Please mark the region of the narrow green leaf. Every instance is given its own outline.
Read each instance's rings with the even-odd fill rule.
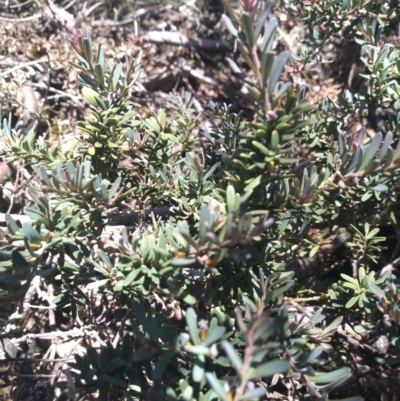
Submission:
[[[203,182],[207,181],[212,175],[218,167],[219,167],[220,163],[215,163],[207,172],[203,178],[202,179]]]
[[[238,49],[240,53],[246,62],[253,72],[256,72],[257,70],[249,54],[248,49],[246,45],[241,39],[240,36],[236,41]],[[252,81],[249,82],[251,82],[249,86],[250,87],[257,89],[255,85]],[[250,81],[249,80],[248,77],[246,82]]]
[[[218,342],[225,333],[226,330],[225,327],[220,326],[210,330],[212,329],[209,329],[205,343],[206,346],[210,346],[215,343]]]
[[[363,172],[364,177],[365,176],[370,174],[373,172],[382,165],[382,161],[379,159],[374,159],[376,160],[372,160],[365,168]]]
[[[361,170],[362,170],[371,162],[378,150],[382,142],[382,133],[378,132],[374,137],[371,142],[359,168]]]
[[[198,356],[195,361],[194,364],[192,372],[192,377],[194,381],[198,383],[202,381],[204,377],[204,373],[205,357],[204,355],[198,355]]]
[[[326,334],[332,331],[337,329],[337,327],[341,324],[343,320],[343,316],[338,316],[340,317],[335,318],[329,325],[325,327],[322,333],[322,335]]]
[[[228,185],[226,192],[226,197],[227,211],[235,211],[236,209],[236,195],[234,187],[232,185]]]
[[[322,309],[318,309],[312,317],[311,320],[312,324],[315,325],[320,322],[324,317],[322,314]],[[322,315],[322,319],[321,318]]]
[[[5,214],[5,219],[7,226],[8,231],[13,235],[17,234],[20,230],[20,229],[16,223],[13,219],[9,214]]]
[[[32,227],[30,223],[24,223],[22,227],[26,238],[27,238],[29,242],[39,244],[42,239],[42,235],[35,229]]]
[[[229,342],[225,340],[222,344],[228,357],[230,360],[238,375],[240,375],[242,371],[243,365],[242,361],[238,354],[237,354],[235,349],[233,347]]]
[[[387,365],[387,366],[391,366],[400,364],[400,357],[390,358],[380,358],[378,357],[374,359],[380,364]]]
[[[196,241],[193,239],[188,231],[184,230],[181,229],[181,225],[180,228],[179,233],[182,235],[189,245],[193,246],[196,249],[198,249],[198,245]]]
[[[160,383],[162,379],[165,370],[175,352],[176,351],[166,351],[158,360],[152,373],[152,380],[157,383]]]
[[[356,151],[349,166],[346,170],[346,172],[347,174],[352,172],[354,171],[358,171],[364,156],[364,151],[365,151],[363,147],[361,147],[356,150]]]
[[[123,282],[123,286],[129,286],[132,282],[136,281],[135,280],[141,272],[141,268],[136,268],[138,269],[133,269],[126,277]]]
[[[371,189],[378,192],[386,192],[390,189],[389,188],[387,185],[383,184],[378,184],[372,187],[369,188]]]
[[[193,308],[188,308],[186,312],[186,322],[188,327],[189,333],[194,344],[198,345],[202,344],[199,336],[199,332],[197,320],[197,316]]]
[[[343,273],[340,273],[341,277],[347,281],[348,281],[356,285],[357,286],[359,286],[359,282],[354,278],[347,275]]]
[[[183,292],[182,299],[185,303],[189,305],[193,305],[196,304],[197,301],[195,297],[190,294]]]
[[[314,361],[321,355],[324,350],[325,349],[321,346],[319,346],[317,347],[311,351],[309,355],[299,361],[299,364],[302,365],[310,363]]]
[[[349,309],[350,308],[355,304],[356,304],[360,297],[358,296],[356,296],[352,298],[346,303],[345,308]]]
[[[101,43],[99,41],[97,52],[96,60],[96,64],[99,64],[104,70],[104,54]]]
[[[240,18],[241,18],[241,26],[243,31],[249,48],[252,48],[255,42],[255,40],[253,28],[253,23],[251,15],[247,12],[243,12]]]
[[[189,258],[183,257],[185,258],[173,258],[171,261],[171,265],[177,267],[186,267],[196,263],[197,260],[194,258]]]
[[[385,299],[386,297],[386,296],[385,292],[374,283],[372,282],[370,282],[369,285],[369,290],[374,293],[377,297],[381,299],[381,298]]]
[[[24,210],[24,214],[31,218],[32,220],[37,221],[41,219],[44,221],[45,221],[45,214],[38,210],[27,207],[26,207],[22,210]]]
[[[102,65],[98,64],[97,63],[94,67],[94,74],[98,81],[101,87],[103,87],[104,79],[104,73]]]
[[[252,140],[252,145],[257,149],[262,152],[265,156],[271,156],[271,152],[266,146],[259,142],[254,140],[253,142]]]
[[[275,289],[274,290],[272,294],[272,299],[275,299],[284,293],[294,285],[294,280],[291,280],[287,282],[287,283],[280,287]]]
[[[308,376],[309,380],[315,383],[329,383],[337,381],[343,378],[344,377],[349,378],[351,375],[351,371],[349,368],[345,367],[334,371],[326,373],[318,374],[314,376]]]
[[[257,42],[258,36],[259,36],[267,18],[272,8],[273,4],[271,1],[268,1],[265,7],[261,13],[257,21],[256,26],[254,32],[255,39]]]
[[[275,18],[271,18],[268,23],[260,49],[262,55],[266,54],[265,53],[270,51],[272,46],[275,35],[278,25],[277,19]]]
[[[123,66],[123,64],[122,63],[118,63],[116,66],[112,76],[112,81],[114,88],[117,88],[118,83],[122,72]]]
[[[239,35],[238,31],[234,26],[231,20],[228,16],[224,15],[222,15],[222,19],[226,26],[229,31],[233,37],[237,38]]]
[[[247,401],[255,398],[258,399],[264,396],[266,392],[266,389],[262,387],[257,387],[247,392],[242,396],[238,399],[240,400]]]
[[[338,135],[338,148],[340,156],[343,156],[346,150],[346,148],[344,134],[340,132]]]
[[[279,56],[275,57],[273,65],[270,76],[268,82],[268,87],[269,95],[272,96],[274,90],[280,76],[286,63],[289,56],[289,52],[287,51],[283,51]]]
[[[11,256],[14,267],[22,268],[29,268],[30,266],[29,264],[21,253],[22,252],[16,251],[18,250],[13,250],[11,254]]]
[[[89,32],[87,30],[86,33],[86,37],[82,39],[83,49],[85,56],[86,60],[90,63],[91,63],[93,55],[92,48],[92,44]]]
[[[383,160],[386,155],[390,145],[391,145],[393,138],[393,133],[390,131],[388,131],[385,136],[383,143],[379,152],[377,156],[378,159]]]
[[[292,83],[290,82],[286,82],[281,85],[274,98],[273,103],[273,107],[275,107],[277,106],[280,99],[288,90],[292,85]]]
[[[282,360],[275,360],[263,364],[255,368],[250,369],[247,375],[247,380],[253,380],[259,378],[263,378],[272,376],[278,373],[286,373],[290,368],[289,362]]]
[[[193,387],[189,386],[187,386],[185,390],[182,393],[180,400],[185,401],[192,401],[193,397],[194,390]],[[176,399],[176,397],[173,397],[173,399]]]
[[[229,399],[223,387],[219,381],[215,376],[213,373],[206,372],[205,375],[208,383],[213,390],[222,401],[229,401]]]
[[[122,359],[117,357],[112,360],[111,361],[108,365],[106,370],[106,374],[107,373],[111,375],[115,374],[117,371],[127,367],[127,366],[126,362]]]
[[[107,284],[109,281],[110,283],[110,279],[104,279],[89,283],[86,287],[87,290],[91,290],[96,289]]]
[[[348,282],[344,282],[342,286],[346,288],[349,288],[355,291],[361,292],[360,291],[360,285],[359,283],[357,284],[352,283]]]
[[[262,54],[261,59],[261,70],[262,78],[264,83],[267,83],[268,80],[273,66],[274,61],[274,57],[275,57],[273,52],[266,52]]]
[[[248,183],[244,189],[244,192],[251,192],[261,184],[261,181],[263,177],[264,176],[260,175],[259,176],[251,180],[249,184]]]
[[[114,182],[111,188],[108,192],[108,200],[111,200],[114,196],[118,190],[120,186],[122,180],[123,179],[119,176]]]
[[[111,260],[107,254],[104,251],[100,250],[99,249],[98,254],[103,262],[104,262],[107,267],[111,269],[112,267],[113,269],[113,264]]]

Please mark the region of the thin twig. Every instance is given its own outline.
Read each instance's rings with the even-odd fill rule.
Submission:
[[[176,65],[183,71],[183,72],[204,83],[208,85],[218,86],[219,82],[212,78],[205,76],[197,71],[193,68],[188,65],[181,65],[180,63]]]
[[[35,338],[46,339],[52,340],[58,338],[67,338],[96,337],[97,333],[91,326],[87,326],[79,329],[77,328],[67,331],[56,331],[45,333],[37,333],[27,334],[21,337],[14,342],[18,343],[22,343],[28,341],[30,341]]]
[[[29,358],[29,362],[38,363],[46,363],[63,362],[67,362],[73,359],[69,355],[68,357],[62,358],[53,358],[55,359],[46,358],[40,359],[42,358]],[[26,362],[28,358],[7,358],[3,359],[0,359],[0,365],[3,364],[8,364],[12,362]]]
[[[199,38],[189,38],[177,32],[154,31],[150,31],[142,35],[139,37],[143,40],[155,43],[176,45],[179,46],[185,46],[203,49],[204,50],[213,50],[217,51],[222,52],[232,51],[233,44],[225,41],[209,39]]]
[[[388,264],[382,268],[379,272],[378,276],[379,278],[383,277],[385,273],[389,271],[393,271],[396,267],[400,265],[400,257],[396,259],[393,262]]]
[[[0,16],[0,21],[5,22],[10,22],[14,23],[27,22],[32,21],[38,19],[42,17],[42,16],[41,12],[40,14],[35,14],[31,16],[22,18],[8,18]]]
[[[128,309],[125,315],[117,332],[112,342],[112,346],[116,349],[122,332],[126,321],[130,313],[130,310]]]
[[[92,21],[91,26],[94,27],[118,27],[130,24],[140,17],[144,16],[148,13],[156,11],[159,12],[172,8],[172,5],[155,5],[155,6],[139,9],[129,14],[122,19],[118,21],[108,20]]]
[[[3,77],[8,75],[18,70],[28,66],[34,65],[38,66],[37,65],[46,61],[43,58],[43,57],[38,60],[34,60],[27,62],[21,63],[1,73],[0,72],[0,77]]]

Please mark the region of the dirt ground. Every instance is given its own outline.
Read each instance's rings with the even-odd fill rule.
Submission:
[[[131,99],[136,108],[136,112],[143,117],[160,107],[168,107],[168,92],[186,90],[194,96],[194,106],[199,113],[206,109],[209,101],[224,102],[233,105],[233,111],[245,110],[247,118],[252,119],[252,103],[242,84],[230,71],[225,57],[235,51],[234,45],[221,21],[222,5],[215,1],[155,3],[151,5],[137,1],[89,1],[84,3],[73,1],[44,2],[43,6],[36,6],[35,2],[11,0],[7,7],[0,5],[0,97],[3,117],[11,112],[13,116],[13,125],[23,134],[33,127],[53,140],[65,134],[73,132],[75,124],[84,117],[87,106],[82,98],[76,69],[68,63],[76,59],[67,40],[75,35],[77,29],[88,30],[95,45],[101,43],[107,57],[116,57],[123,60],[128,57],[141,57],[143,71],[138,83],[132,90]],[[329,76],[319,66],[311,73],[304,77],[294,75],[289,71],[286,78],[308,87],[310,99],[316,101],[328,96],[334,100],[342,89],[345,81],[341,75]],[[289,48],[296,52],[298,45],[295,38],[301,34],[301,26],[285,21],[276,44],[277,49]]]

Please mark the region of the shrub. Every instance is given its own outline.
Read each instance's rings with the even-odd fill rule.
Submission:
[[[398,323],[398,280],[392,272],[399,246],[388,257],[394,264],[383,266],[380,257],[386,246],[379,229],[392,225],[398,235],[398,175],[400,163],[399,113],[387,113],[379,132],[368,135],[365,128],[348,135],[342,123],[357,111],[372,116],[378,106],[385,109],[399,109],[400,48],[396,43],[381,44],[385,26],[379,12],[392,19],[391,4],[359,1],[336,3],[325,1],[298,6],[312,34],[302,39],[300,57],[286,50],[278,54],[273,48],[278,22],[271,14],[272,2],[261,9],[255,0],[240,0],[238,10],[226,3],[225,25],[234,39],[240,56],[228,59],[234,73],[243,80],[254,102],[255,120],[248,122],[225,105],[210,104],[207,113],[217,121],[208,131],[198,129],[189,96],[175,96],[170,102],[175,111],[169,117],[163,109],[146,119],[140,119],[129,101],[129,91],[141,74],[136,60],[106,62],[100,44],[95,52],[89,34],[79,34],[73,44],[83,94],[91,106],[91,115],[78,125],[76,140],[67,151],[49,146],[33,132],[16,138],[6,120],[2,126],[2,157],[30,166],[39,183],[27,190],[35,206],[23,209],[30,220],[20,227],[9,214],[6,218],[8,233],[0,255],[4,279],[17,283],[37,276],[54,280],[58,293],[54,300],[60,309],[68,307],[74,320],[79,316],[87,327],[106,329],[122,310],[125,316],[107,344],[98,349],[88,346],[72,365],[79,394],[99,393],[99,400],[127,399],[238,400],[274,399],[274,391],[284,392],[286,398],[327,400],[330,393],[353,401],[362,399],[354,383],[369,375],[395,376],[400,358]],[[358,92],[347,91],[337,104],[328,100],[313,106],[302,89],[280,80],[285,70],[303,71],[311,67],[331,34],[356,42],[363,50],[364,80]],[[100,310],[114,314],[101,324],[95,320]],[[120,160],[129,158],[132,169],[121,167]],[[304,156],[304,144],[312,150],[312,157]],[[383,397],[390,394],[389,387],[380,390]]]

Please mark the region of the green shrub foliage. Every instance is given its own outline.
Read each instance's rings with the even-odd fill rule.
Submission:
[[[298,13],[310,32],[300,40],[299,52],[284,51],[279,54],[273,49],[279,26],[271,2],[240,0],[237,8],[225,2],[224,23],[238,50],[228,60],[234,74],[241,78],[254,102],[255,119],[250,122],[231,112],[230,106],[211,103],[206,113],[216,122],[207,130],[199,130],[189,95],[171,97],[171,115],[161,109],[145,120],[138,117],[128,98],[131,89],[140,76],[141,66],[134,60],[106,60],[100,44],[96,49],[88,33],[80,33],[72,44],[84,96],[91,106],[91,115],[78,124],[76,138],[67,150],[49,146],[32,131],[22,138],[14,135],[8,120],[3,120],[1,154],[8,161],[31,167],[39,183],[27,191],[35,206],[23,209],[30,220],[21,226],[7,215],[8,232],[0,253],[2,277],[16,286],[37,276],[53,277],[59,291],[54,301],[61,308],[68,306],[74,319],[79,315],[90,326],[94,299],[110,303],[110,308],[127,312],[116,340],[100,349],[89,348],[73,364],[77,389],[83,394],[98,392],[100,400],[248,400],[273,399],[273,386],[282,383],[294,399],[325,400],[332,396],[354,401],[363,399],[354,383],[368,372],[395,372],[400,361],[398,281],[394,273],[400,244],[386,254],[386,237],[379,231],[390,226],[398,240],[400,148],[400,39],[388,40],[396,16],[395,1],[319,1],[279,3],[289,13]],[[305,99],[305,91],[282,79],[284,70],[306,71],[322,59],[323,50],[330,37],[353,42],[361,51],[361,82],[357,90],[347,89],[336,104],[328,99],[314,106]],[[364,128],[348,134],[344,123],[357,113],[371,119],[378,108],[389,111],[370,136]],[[382,336],[388,340],[384,350],[374,346]],[[130,159],[131,170],[120,166],[122,159]],[[311,157],[302,151],[307,145]]]

